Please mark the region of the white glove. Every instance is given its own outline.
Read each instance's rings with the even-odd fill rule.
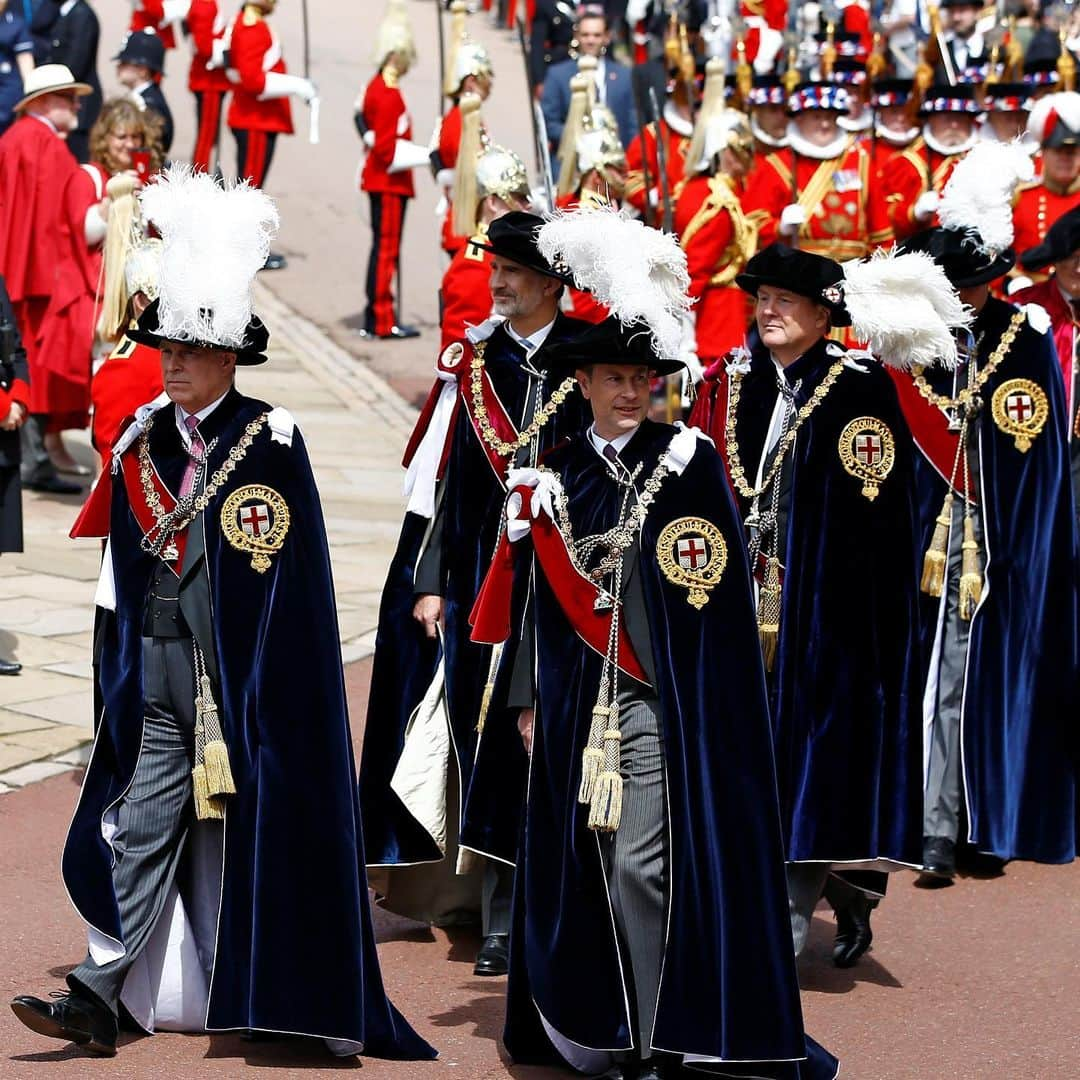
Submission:
[[[317,90],[314,83],[309,79],[299,76],[275,72],[267,72],[265,76],[265,85],[264,90],[259,96],[258,100],[264,101],[292,96],[299,96],[306,104],[317,96]]]
[[[364,134],[362,138],[362,142],[365,148],[370,149],[374,147],[376,139],[375,132],[369,128]]]
[[[453,188],[455,181],[455,170],[451,168],[444,168],[438,170],[435,178],[438,185],[443,188],[449,190]]]
[[[548,471],[534,468],[512,469],[507,478],[507,486],[512,492],[515,487],[526,486],[533,489],[530,504],[531,517],[537,517],[542,510],[553,521],[555,517],[554,498],[561,485],[556,475]],[[507,516],[508,522],[517,518],[520,513],[521,503],[510,498],[507,504]]]
[[[936,214],[940,201],[940,193],[931,190],[924,193],[916,200],[913,209],[913,217],[926,222]]]
[[[164,24],[172,23],[180,21],[188,17],[190,6],[190,0],[163,0],[163,6]]]
[[[207,63],[207,69],[219,69],[225,67],[225,55],[227,51],[227,43],[224,37],[216,37],[212,43],[211,56]]]
[[[1031,278],[1024,275],[1018,275],[1008,280],[1006,288],[1007,296],[1011,296],[1023,289],[1031,287],[1034,283]]]
[[[693,310],[683,313],[681,323],[681,335],[678,358],[685,366],[684,378],[691,384],[695,384],[701,381],[704,371],[697,354],[696,337],[696,314]]]
[[[779,231],[782,235],[789,236],[795,235],[804,223],[806,218],[805,209],[797,204],[790,204],[782,210],[779,225]]]

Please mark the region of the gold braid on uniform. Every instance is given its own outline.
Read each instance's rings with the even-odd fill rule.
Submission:
[[[983,368],[978,370],[974,354],[969,360],[968,384],[953,397],[935,392],[925,378],[923,366],[913,368],[914,384],[923,398],[946,413],[960,414],[960,429],[957,449],[943,506],[936,520],[930,546],[925,554],[921,582],[922,591],[933,597],[940,597],[945,589],[948,555],[948,544],[957,474],[963,471],[964,529],[960,585],[959,614],[966,621],[972,618],[982,596],[982,562],[974,531],[974,511],[970,490],[970,474],[967,450],[969,445],[971,421],[982,408],[981,390],[1007,354],[1026,318],[1024,310],[1013,315],[1009,325]]]
[[[479,425],[481,438],[488,447],[501,457],[508,458],[530,443],[550,420],[577,383],[574,377],[567,377],[553,393],[549,400],[536,415],[531,423],[523,429],[513,442],[507,442],[499,438],[490,421],[487,407],[484,403],[482,378],[484,367],[485,342],[476,343],[470,367],[470,388],[474,414]]]
[[[845,367],[846,356],[834,361],[821,383],[815,388],[807,402],[797,411],[794,424],[783,430],[772,466],[761,484],[755,488],[748,483],[740,457],[736,429],[736,416],[741,393],[742,374],[734,371],[729,374],[729,397],[725,428],[725,441],[730,477],[739,494],[753,503],[772,486],[783,466],[785,458],[794,446],[799,430],[832,389]],[[759,593],[756,617],[763,659],[767,672],[772,670],[777,652],[781,606],[780,562],[776,544],[778,539],[774,530],[772,554],[767,557],[764,577]]]
[[[726,176],[718,175],[709,179],[709,194],[689,222],[680,239],[681,245],[685,251],[699,230],[722,211],[728,211],[733,231],[733,239],[720,257],[717,264],[720,269],[708,280],[711,286],[722,287],[730,284],[757,249],[758,221],[744,214],[739,199]]]
[[[592,710],[588,740],[582,756],[582,773],[578,796],[578,803],[590,805],[588,828],[602,832],[615,832],[620,826],[622,801],[620,710],[617,697],[622,579],[624,556],[640,533],[650,508],[670,470],[669,452],[664,451],[639,495],[633,483],[641,468],[640,463],[627,480],[615,478],[624,488],[618,524],[605,532],[575,542],[565,490],[558,484],[554,502],[558,526],[575,569],[597,585],[599,601],[610,597],[612,616],[597,700]],[[606,552],[593,570],[586,569],[592,557],[598,551]],[[600,582],[610,574],[612,581],[607,594]],[[636,497],[636,504],[627,513],[627,505],[632,492]]]

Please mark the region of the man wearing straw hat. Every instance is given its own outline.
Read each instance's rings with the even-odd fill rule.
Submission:
[[[60,477],[44,446],[51,404],[44,390],[43,366],[48,360],[40,352],[40,333],[53,288],[60,251],[61,200],[70,178],[79,168],[65,141],[78,124],[79,99],[92,93],[90,85],[76,81],[65,65],[49,64],[34,69],[25,80],[23,97],[14,108],[19,119],[0,139],[0,273],[6,281],[16,319],[27,354],[31,384],[30,417],[23,429],[23,482],[29,489],[55,494],[75,494],[82,487]]]

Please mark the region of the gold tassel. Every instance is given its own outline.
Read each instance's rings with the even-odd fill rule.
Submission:
[[[481,100],[477,94],[467,93],[462,95],[459,104],[461,119],[461,133],[451,196],[454,233],[467,238],[475,233],[478,225],[478,208],[479,198],[477,174],[477,166],[483,147]]]
[[[774,556],[767,560],[764,581],[760,589],[757,615],[758,621],[759,639],[766,671],[772,671],[775,664],[778,642],[781,589],[779,577],[779,559]]]
[[[605,832],[612,832],[618,829],[621,819],[623,780],[617,772],[603,771],[599,775],[591,802],[588,825],[590,829]]]
[[[948,540],[953,504],[953,495],[950,490],[945,498],[942,508],[936,520],[931,543],[925,554],[921,582],[921,590],[932,597],[939,597],[943,594],[946,572]]]
[[[609,706],[598,703],[593,707],[588,744],[583,752],[582,765],[582,776],[578,796],[579,803],[587,804],[591,802],[604,759],[603,744],[604,733],[613,714],[617,718],[617,706],[614,702]]]
[[[966,621],[970,621],[981,599],[982,591],[982,577],[978,544],[975,539],[972,517],[969,513],[965,517],[964,538],[962,546],[962,572],[960,580],[959,605],[959,615]]]
[[[561,196],[574,192],[580,179],[578,168],[578,142],[584,130],[586,117],[589,115],[588,100],[589,77],[579,72],[572,77],[570,84],[571,97],[568,111],[558,149],[559,173],[556,195]]]
[[[232,795],[237,792],[231,769],[227,746],[222,740],[213,740],[206,743],[204,749],[204,766],[208,793],[212,796]]]
[[[206,771],[204,764],[198,764],[192,771],[193,790],[197,820],[219,820],[224,818],[224,809],[219,801],[211,797],[208,789]]]

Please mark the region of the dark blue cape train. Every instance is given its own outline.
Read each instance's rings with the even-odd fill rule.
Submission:
[[[640,564],[655,666],[667,776],[670,840],[669,925],[653,1040],[655,1049],[724,1059],[723,1074],[783,1078],[833,1077],[837,1062],[804,1035],[789,923],[766,696],[741,530],[718,454],[701,441],[681,477],[669,476],[651,508],[642,532]],[[597,1050],[627,1049],[632,1045],[632,1026],[596,834],[587,828],[588,808],[577,803],[583,749],[599,684],[602,659],[576,635],[543,573],[535,571],[537,703],[527,805],[515,897],[505,1042],[516,1062],[557,1060],[540,1015],[566,1039]],[[665,578],[657,562],[657,537],[665,525],[684,517],[703,517],[721,530],[729,561],[701,611],[688,604],[688,590]],[[548,453],[543,464],[564,479],[575,538],[603,532],[618,521],[620,492],[586,435]],[[676,430],[646,421],[619,455],[629,469],[642,462],[641,487]],[[522,540],[514,557],[518,577],[530,573],[529,542]]]
[[[971,621],[961,728],[964,799],[968,817],[968,840],[979,850],[1001,858],[1063,863],[1076,858],[1077,822],[1078,715],[1077,553],[1072,504],[1063,384],[1052,338],[1025,322],[1004,359],[982,389],[983,409],[975,423],[980,482],[976,495],[985,544],[983,597]],[[916,460],[922,529],[921,550],[928,549],[947,489],[948,454],[932,454],[934,445],[941,442],[946,421],[937,409],[906,392],[904,397],[917,443],[926,450]],[[991,404],[996,388],[1017,377],[1035,382],[1048,396],[1048,418],[1026,453],[995,422]],[[1017,309],[991,297],[977,316],[973,332],[986,343],[979,350],[983,366]],[[940,600],[923,595],[921,609],[926,679],[937,644]],[[952,394],[952,375],[929,371],[929,382],[940,393]]]
[[[402,865],[438,861],[443,853],[389,785],[404,746],[406,727],[435,677],[441,651],[411,616],[416,596],[415,575],[429,522],[412,512],[406,518],[382,596],[366,727],[360,766],[360,799],[370,865]],[[492,649],[471,642],[468,617],[498,541],[505,476],[497,476],[461,402],[455,420],[443,483],[442,584],[445,607],[445,692],[461,785],[463,818],[478,741],[476,730]],[[523,351],[501,326],[487,339],[483,364],[510,420],[521,430],[533,417],[525,416],[529,386]],[[511,863],[516,857],[517,811],[508,818],[493,815],[489,805],[475,803],[461,826],[461,844]],[[500,805],[520,806],[527,762],[519,739],[502,739],[503,725],[495,724],[492,736],[483,738],[479,752],[500,761]],[[537,436],[540,453],[585,425],[585,406],[576,389]],[[559,314],[543,346],[574,337],[584,324]],[[460,371],[463,394],[469,394],[469,371]],[[549,378],[542,389],[545,402],[557,384]],[[533,361],[542,366],[542,348]]]
[[[291,446],[275,440],[265,425],[230,477],[192,528],[203,528],[219,686],[216,698],[238,792],[227,800],[217,941],[201,943],[215,954],[205,1028],[283,1031],[362,1043],[367,1054],[400,1059],[430,1059],[435,1053],[389,1002],[383,987],[372,925],[331,572],[323,517],[306,450],[298,429],[291,433]],[[92,928],[122,942],[111,872],[112,851],[102,834],[102,815],[126,792],[139,757],[143,724],[141,673],[144,603],[156,559],[140,550],[141,537],[121,475],[112,476],[110,547],[116,598],[115,618],[107,620],[99,657],[104,711],[63,856],[63,878],[77,911]],[[253,484],[271,486],[287,503],[291,521],[283,546],[265,574],[252,569],[251,554],[232,547],[221,532],[222,501],[240,486]],[[250,423],[270,408],[232,390],[204,424],[219,440],[209,453],[208,475],[217,470]],[[168,490],[178,492],[186,459],[170,405],[155,415],[149,433],[150,454]]]

